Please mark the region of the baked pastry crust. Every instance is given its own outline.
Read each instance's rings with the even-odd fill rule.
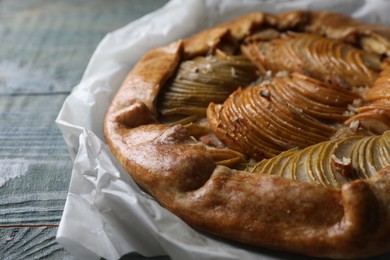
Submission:
[[[340,190],[331,189],[312,184],[269,175],[257,174],[232,169],[216,164],[207,146],[191,138],[184,127],[177,125],[171,127],[158,123],[156,103],[158,95],[164,83],[173,75],[181,60],[207,54],[218,48],[223,48],[225,43],[239,42],[256,31],[266,26],[281,30],[297,30],[307,32],[318,32],[330,38],[340,39],[359,44],[362,48],[383,55],[390,55],[390,30],[384,27],[366,24],[342,15],[326,12],[293,11],[277,15],[262,13],[253,13],[204,31],[190,37],[150,51],[140,60],[129,74],[116,95],[106,115],[104,126],[105,138],[112,152],[137,183],[158,200],[161,204],[193,227],[231,239],[256,246],[320,257],[343,258],[358,258],[376,255],[390,251],[390,167],[386,167],[370,178],[344,184]]]

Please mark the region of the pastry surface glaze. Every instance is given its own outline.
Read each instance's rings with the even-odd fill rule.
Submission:
[[[226,42],[234,44],[268,26],[280,31],[295,30],[308,33],[317,32],[329,38],[355,43],[365,49],[378,55],[388,55],[390,51],[390,29],[366,24],[341,15],[327,12],[314,12],[294,11],[278,15],[254,13],[204,31],[190,37],[150,51],[137,64],[129,74],[115,97],[106,115],[104,126],[105,138],[112,152],[137,183],[153,196],[165,207],[195,228],[241,242],[257,246],[320,257],[343,258],[359,258],[390,252],[390,167],[385,167],[370,178],[355,180],[345,184],[339,189],[332,189],[308,183],[265,174],[256,174],[246,171],[232,169],[215,163],[208,146],[193,139],[182,125],[166,126],[158,121],[156,104],[158,95],[165,82],[173,75],[182,60],[209,53],[217,49],[224,49]],[[384,123],[378,127],[382,130],[389,126],[389,90],[388,71],[384,70],[378,77],[377,84],[386,85],[385,90],[373,87],[367,95],[371,103],[362,107],[356,116],[366,120],[373,119]],[[374,113],[383,110],[382,117]],[[376,72],[370,72],[376,78]]]

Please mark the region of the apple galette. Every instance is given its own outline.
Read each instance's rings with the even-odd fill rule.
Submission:
[[[137,183],[168,209],[194,228],[251,245],[320,257],[343,258],[359,258],[390,252],[390,60],[390,28],[362,22],[341,14],[322,11],[292,11],[283,14],[253,13],[203,31],[190,37],[150,51],[135,65],[114,98],[105,118],[104,131],[107,142],[112,152]]]

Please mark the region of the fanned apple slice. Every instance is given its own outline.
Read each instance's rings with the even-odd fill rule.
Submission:
[[[326,178],[328,182],[328,187],[331,187],[335,189],[339,189],[341,188],[343,183],[346,183],[341,181],[337,173],[338,172],[333,171],[332,165],[333,166],[335,162],[335,158],[333,154],[334,149],[338,146],[337,142],[339,141],[335,140],[331,140],[333,141],[326,142],[325,148],[322,155],[320,156],[321,160],[320,159],[321,165],[321,171],[324,175]]]
[[[353,167],[354,172],[357,174],[358,178],[362,179],[367,177],[364,173],[364,172],[359,169],[360,153],[359,155],[360,148],[362,145],[363,147],[365,142],[361,141],[366,139],[364,136],[363,138],[357,141],[353,148],[351,152],[351,163]]]
[[[285,119],[289,122],[290,121],[299,129],[301,128],[309,130],[310,128],[310,132],[318,134],[320,136],[327,135],[326,133],[335,131],[329,125],[321,123],[313,117],[310,116],[304,113],[302,107],[295,107],[291,105],[288,99],[284,95],[283,90],[278,85],[286,83],[279,81],[274,81],[270,86],[274,95],[272,96],[273,100],[273,104],[277,107],[278,111],[282,111],[291,120]]]
[[[262,85],[257,88],[252,88],[248,90],[252,93],[248,96],[256,96],[260,95],[262,97],[256,98],[249,98],[248,101],[253,106],[243,106],[246,108],[254,107],[252,114],[257,113],[262,119],[257,120],[258,123],[265,125],[265,128],[272,129],[271,135],[275,135],[278,140],[283,143],[282,147],[286,149],[290,149],[290,146],[302,146],[302,143],[314,143],[325,140],[323,134],[316,129],[313,131],[302,133],[302,131],[297,131],[297,128],[304,128],[295,114],[292,114],[290,110],[282,105],[277,104],[275,89],[270,85]]]
[[[350,136],[350,137],[337,140],[337,145],[335,145],[332,151],[332,161],[330,162],[331,166],[331,170],[335,173],[336,178],[340,184],[344,184],[349,182],[355,179],[359,178],[356,172],[353,168],[352,159],[353,154],[355,145],[359,143],[359,141],[364,137],[360,136]]]
[[[381,164],[378,157],[376,155],[378,154],[375,152],[377,149],[377,143],[381,136],[374,136],[376,137],[370,139],[369,143],[367,145],[365,154],[366,156],[367,157],[363,160],[367,163],[366,167],[368,170],[369,175],[372,176],[380,169],[382,168]]]
[[[316,141],[316,143],[322,141],[327,140],[329,136],[335,132],[335,129],[329,125],[319,121],[313,117],[309,115],[304,113],[302,108],[292,106],[288,99],[283,98],[283,91],[276,85],[280,82],[274,82],[277,84],[271,85],[272,93],[274,93],[273,98],[273,103],[277,109],[278,113],[277,115],[283,117],[285,121],[293,125],[295,129],[295,131],[302,132],[308,137],[310,132],[311,133],[315,134],[319,137]]]
[[[306,171],[307,167],[305,163],[309,155],[307,154],[309,154],[306,149],[300,153],[296,153],[296,155],[292,156],[291,167],[291,171],[292,179],[301,181],[306,182],[311,182],[312,180],[312,176],[308,175]]]
[[[222,113],[221,112],[222,107],[221,105],[217,105],[211,102],[207,110],[207,115],[211,129],[212,129],[213,124],[218,126],[218,138],[223,142],[229,147],[237,151],[244,152],[246,147],[242,148],[235,143],[235,139],[239,138],[239,136],[236,136],[229,128],[226,123],[226,121]],[[216,131],[214,131],[215,135]]]
[[[254,88],[249,89],[252,93],[248,95],[245,95],[241,98],[237,99],[238,104],[234,104],[240,108],[239,112],[243,117],[248,118],[254,115],[258,115],[256,119],[251,121],[253,127],[255,131],[252,131],[258,135],[265,136],[265,139],[274,144],[278,147],[281,151],[286,149],[291,148],[297,144],[292,143],[286,143],[283,138],[281,138],[280,128],[279,128],[278,124],[273,121],[273,118],[267,115],[267,113],[259,113],[260,110],[265,112],[264,109],[271,112],[272,116],[273,113],[268,101],[269,100],[263,99],[262,100],[250,98],[254,95],[258,95],[260,93],[253,93],[253,91],[258,91]],[[270,91],[266,86],[259,91]],[[264,128],[264,122],[269,122],[268,126]]]
[[[240,147],[239,151],[240,151],[256,158],[271,157],[279,153],[283,150],[268,137],[260,138],[258,134],[257,136],[253,133],[257,130],[253,125],[253,118],[244,117],[237,107],[235,103],[238,98],[242,96],[242,92],[240,88],[228,98],[220,110],[220,117],[225,123],[230,134],[234,139],[233,144],[222,137],[218,128],[218,121],[216,125],[215,122],[217,121],[209,120],[210,127],[216,135],[218,137],[230,147],[234,150],[236,146]],[[210,113],[207,117],[211,117]]]
[[[321,118],[335,121],[346,120],[345,112],[348,110],[348,106],[353,103],[355,99],[360,99],[360,96],[352,92],[345,89],[334,87],[334,86],[299,73],[292,73],[291,78],[286,78],[286,91],[290,88],[290,93],[294,93],[294,100],[299,103],[302,103],[301,107],[308,113],[317,118]]]
[[[358,114],[352,117],[345,121],[345,125],[350,125],[353,121],[358,121],[361,127],[369,131],[377,134],[381,134],[386,131],[390,129],[390,66],[388,62],[384,62],[384,69],[381,73],[379,78],[375,82],[374,86],[366,91],[365,96],[365,106],[358,108]]]
[[[308,146],[304,144],[312,142],[313,144],[324,137],[317,135],[315,139],[313,134],[309,135],[302,131],[297,131],[297,128],[294,123],[290,123],[295,120],[290,116],[286,115],[276,107],[275,108],[273,100],[274,93],[270,86],[263,85],[261,86],[248,88],[246,91],[238,101],[243,115],[247,118],[255,116],[254,120],[250,120],[257,133],[265,138],[271,138],[271,141],[281,147],[281,151],[297,147]],[[269,97],[263,93],[267,93],[271,96]]]
[[[252,173],[258,173],[276,175],[288,178],[311,183],[334,189],[341,189],[342,185],[357,179],[366,179],[371,177],[384,168],[390,165],[390,153],[389,149],[390,137],[390,131],[389,131],[380,136],[355,136],[324,142],[310,146],[302,150],[294,151],[287,151],[277,156],[270,159],[265,159],[253,167]],[[377,154],[380,157],[374,159]]]
[[[372,138],[368,137],[361,140],[362,143],[360,147],[359,148],[358,155],[359,153],[359,159],[357,167],[360,172],[364,175],[364,178],[369,178],[370,176],[370,171],[368,167],[367,154],[367,153],[372,152],[368,150],[367,147]]]
[[[381,147],[382,147],[380,143],[381,139],[382,138],[380,138],[375,139],[375,140],[370,148],[371,150],[372,148],[372,156],[375,163],[375,170],[379,171],[378,170],[381,166],[386,164],[390,162],[386,162],[385,157],[386,156],[382,156]],[[385,158],[382,158],[383,157]]]
[[[271,70],[275,72],[282,70],[303,72],[321,80],[329,81],[336,85],[344,87],[349,87],[372,86],[377,76],[381,63],[380,56],[353,47],[340,41],[329,39],[318,35],[312,34],[299,33],[297,34],[288,34],[281,38],[268,41],[251,41],[242,46],[241,51],[261,69]]]
[[[311,100],[326,104],[333,107],[344,107],[352,103],[353,99],[358,99],[361,97],[359,95],[349,90],[337,87],[318,80],[303,74],[294,72],[291,75],[295,84],[290,85],[294,90],[300,93],[304,96],[311,99]]]
[[[315,172],[312,167],[312,163],[313,153],[317,147],[316,145],[312,145],[303,150],[307,153],[306,159],[304,163],[306,167],[306,174],[311,177],[311,182],[316,184],[320,185],[321,183],[320,179]]]
[[[331,150],[331,146],[334,145],[334,141],[329,141],[327,142],[323,142],[319,144],[317,144],[318,148],[318,152],[315,157],[314,155],[312,158],[312,165],[314,173],[318,176],[321,181],[322,186],[331,187],[333,186],[328,173],[324,171],[326,169],[323,164],[323,157]]]
[[[281,88],[281,93],[286,100],[288,100],[290,105],[297,108],[297,109],[301,109],[304,113],[316,118],[321,119],[334,121],[341,122],[348,118],[345,113],[347,110],[347,103],[342,106],[333,106],[329,105],[326,101],[333,98],[333,95],[325,96],[326,93],[323,93],[325,99],[321,102],[319,102],[301,94],[301,93],[296,90],[301,86],[297,85],[302,82],[296,82],[295,79],[287,79],[289,78],[285,79],[284,78],[285,84],[278,84]],[[319,83],[316,88],[317,88],[318,92],[323,92],[324,88]],[[353,100],[351,97],[350,102],[351,104]],[[338,92],[334,90],[335,94]]]
[[[210,126],[215,135],[230,148],[250,156],[257,158],[271,157],[275,154],[280,153],[280,149],[275,149],[271,146],[264,142],[263,140],[258,138],[254,139],[243,131],[243,127],[238,124],[234,127],[231,126],[228,114],[225,107],[211,103],[207,111],[207,114]],[[236,123],[240,123],[237,120]]]
[[[276,155],[283,151],[283,148],[279,147],[281,141],[275,142],[276,138],[273,138],[267,133],[271,123],[263,120],[262,116],[262,111],[255,107],[253,107],[245,101],[246,99],[264,98],[257,94],[261,91],[265,89],[262,85],[258,87],[250,87],[244,90],[239,90],[232,94],[224,103],[221,109],[219,111],[221,115],[217,117],[226,119],[225,124],[229,126],[230,131],[236,133],[236,138],[234,141],[234,145],[238,145],[243,151],[254,158],[260,159],[263,157],[258,157],[258,151],[263,151],[262,156],[271,157]],[[218,128],[219,120],[215,120],[209,119],[209,123],[211,128],[218,138],[219,138],[229,146],[229,141],[224,139],[225,137]],[[294,125],[290,127],[296,131],[300,131],[302,136],[309,130],[302,130],[306,126],[302,124],[299,128],[295,127]],[[285,118],[288,125],[295,119],[291,116]],[[301,139],[301,145],[304,146],[310,145],[307,140]],[[277,133],[283,133],[284,128],[276,128]],[[279,140],[287,142],[291,135],[284,140],[279,135]],[[216,115],[214,113],[208,113],[209,118]],[[285,146],[284,150],[291,148],[292,144],[288,147]],[[275,116],[278,116],[276,109],[275,111]],[[238,101],[241,99],[245,100],[242,102]],[[246,146],[248,150],[242,149]],[[253,96],[254,92],[258,96]],[[294,114],[290,110],[289,114]],[[269,153],[272,149],[273,153]],[[297,119],[297,124],[300,123]]]
[[[365,107],[366,109],[365,111],[358,114],[350,118],[344,122],[346,125],[350,125],[354,122],[358,122],[361,128],[363,128],[375,134],[380,134],[390,129],[390,109],[384,109],[376,108],[375,105],[370,105],[369,107]]]
[[[378,151],[379,149],[379,159],[381,159],[382,166],[383,165],[385,165],[390,164],[390,131],[388,131],[384,133],[383,136],[387,136],[387,138],[381,138],[378,140],[379,144]]]
[[[245,152],[251,151],[250,154],[255,157],[259,158],[258,155],[268,157],[278,153],[282,150],[277,144],[273,143],[271,138],[268,135],[264,138],[260,138],[256,137],[256,127],[252,123],[252,118],[246,116],[242,111],[236,104],[237,100],[240,96],[241,98],[242,90],[240,89],[235,92],[226,100],[222,109],[222,113],[227,117],[229,121],[227,123],[231,130],[240,134],[241,138],[234,141],[242,147],[247,147],[247,150]],[[257,152],[264,151],[264,155]],[[212,130],[214,125],[211,125]]]
[[[390,98],[390,75],[387,75],[388,79],[388,81],[387,82],[383,81],[381,81],[380,85],[376,83],[373,88],[370,89],[365,93],[367,102],[375,102],[375,101],[384,99],[385,100],[389,100]]]
[[[283,152],[279,154],[275,160],[269,160],[265,159],[256,164],[251,170],[250,168],[250,172],[258,172],[257,168],[258,169],[260,169],[265,173],[273,172],[275,169],[275,175],[279,176],[281,172],[276,170],[281,168],[278,166],[285,164],[285,158],[292,154],[296,151],[296,149],[292,149]]]
[[[223,165],[228,167],[232,167],[241,162],[245,162],[246,160],[245,155],[236,151],[226,148],[214,148],[209,146],[205,147],[210,154],[216,165]]]
[[[166,115],[178,114],[191,115],[193,110],[203,112],[204,117],[207,107],[210,102],[223,102],[238,86],[245,86],[256,79],[258,76],[256,67],[245,57],[241,55],[228,55],[219,51],[215,55],[203,57],[200,56],[193,59],[181,62],[176,74],[164,87],[158,98],[158,107],[161,114]]]
[[[321,162],[319,161],[321,157],[320,157],[322,153],[324,148],[322,144],[326,144],[323,141],[322,143],[315,145],[314,146],[309,152],[310,160],[310,168],[312,172],[312,174],[316,179],[321,186],[323,186],[327,187],[328,183],[324,175],[321,171],[321,167],[320,166]]]
[[[385,101],[390,99],[390,60],[386,60],[383,64],[384,69],[381,72],[379,77],[375,82],[374,86],[366,92],[366,101],[372,103],[377,102],[375,101],[383,100],[383,102],[389,104],[387,103],[390,103]]]
[[[280,78],[276,77],[257,86],[250,86],[244,89],[238,89],[216,110],[214,104],[208,114],[210,127],[217,137],[228,146],[256,159],[269,158],[278,154],[283,151],[296,147],[303,148],[319,142],[328,140],[336,131],[335,124],[341,120],[346,118],[345,113],[348,109],[348,105],[358,96],[350,91],[343,90],[338,94],[338,88],[303,75],[295,73],[293,75]],[[311,94],[307,97],[303,96],[304,91]],[[299,89],[301,85],[303,90]]]
[[[239,126],[237,128],[241,130],[240,125],[242,128],[242,133],[246,133],[248,138],[252,138],[254,141],[254,143],[261,142],[265,142],[267,147],[273,148],[282,151],[282,141],[277,139],[272,132],[278,129],[270,129],[270,131],[262,127],[262,122],[261,114],[258,113],[256,108],[251,101],[253,100],[251,95],[245,95],[249,92],[242,93],[242,91],[237,91],[231,95],[231,96],[226,102],[226,110],[231,112],[231,122],[236,122]],[[258,115],[259,117],[254,119],[252,115]],[[258,136],[263,136],[264,138],[259,139]]]
[[[377,101],[371,104],[361,107],[358,108],[358,113],[365,113],[376,109],[381,110],[390,110],[390,99],[380,99],[382,100],[377,100]]]
[[[274,175],[286,178],[290,178],[290,180],[292,176],[291,171],[291,166],[290,162],[292,162],[296,153],[292,153],[290,152],[291,150],[284,152],[277,156],[278,160],[271,161],[271,166],[268,171],[264,171],[262,168],[261,171],[263,173],[267,173],[272,172]],[[261,168],[257,167],[257,171],[258,170]],[[268,160],[264,160],[265,163]],[[252,171],[255,172],[257,172],[256,171]]]

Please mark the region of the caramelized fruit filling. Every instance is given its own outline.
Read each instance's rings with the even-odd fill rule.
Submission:
[[[390,77],[390,66],[378,55],[340,41],[309,33],[281,33],[266,27],[263,32],[258,32],[243,39],[240,48],[236,48],[239,53],[216,51],[206,56],[198,56],[181,62],[175,74],[163,87],[158,98],[159,121],[168,125],[182,125],[195,140],[204,143],[216,164],[257,173],[278,175],[283,177],[316,184],[331,188],[340,189],[343,184],[358,178],[367,178],[390,164],[390,132],[384,132],[390,128],[390,103],[389,99]]]

